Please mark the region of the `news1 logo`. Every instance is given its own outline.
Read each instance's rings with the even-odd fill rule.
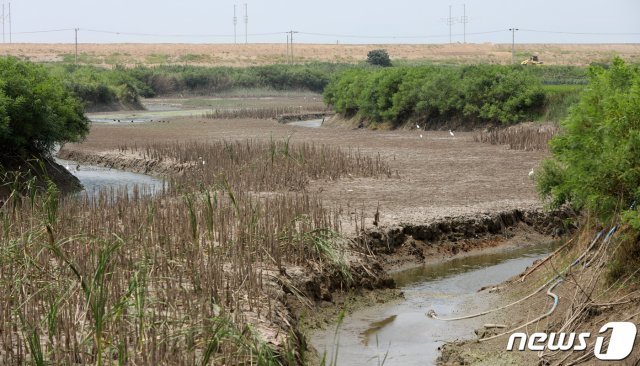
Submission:
[[[609,322],[600,328],[599,333],[595,340],[594,354],[597,359],[609,361],[622,360],[629,356],[633,349],[637,333],[637,329],[635,324],[630,322]],[[569,350],[582,351],[587,349],[588,342],[591,337],[591,333],[545,333],[539,332],[529,335],[517,332],[512,334],[509,338],[507,346],[507,351],[512,351],[517,340],[519,340],[517,350],[522,351],[526,349],[533,351],[543,351],[547,349],[551,351],[565,351]],[[607,348],[605,341],[607,337],[605,334],[611,329]]]

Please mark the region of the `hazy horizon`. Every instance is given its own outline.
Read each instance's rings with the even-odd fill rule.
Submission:
[[[69,0],[53,2],[38,0],[15,0],[11,2],[12,43],[74,43],[74,28],[80,28],[78,42],[84,43],[234,43],[233,4],[237,5],[237,19],[236,36],[237,43],[245,43],[244,3],[227,0],[208,2],[197,0],[158,4],[147,0],[134,2],[119,0],[108,2]],[[403,0],[381,3],[327,0],[321,2],[277,0],[266,2],[246,1],[248,10],[248,43],[285,43],[288,30],[299,31],[294,35],[295,43],[344,44],[449,44],[449,3]],[[469,0],[452,3],[452,43],[463,42],[463,4],[466,4],[466,43],[511,43],[511,26],[521,29],[516,34],[516,43],[601,43],[640,43],[640,22],[636,19],[640,11],[640,2],[632,0],[590,1],[572,1],[502,2],[498,0]],[[5,24],[5,43],[9,42],[8,18]],[[9,1],[4,1],[6,14]]]

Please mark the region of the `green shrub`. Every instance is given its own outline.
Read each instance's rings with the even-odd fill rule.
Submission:
[[[640,218],[637,206],[640,196],[640,72],[637,66],[626,65],[623,60],[616,58],[608,69],[597,66],[590,68],[589,73],[590,80],[588,87],[583,90],[579,103],[571,110],[568,118],[561,122],[565,133],[551,140],[552,157],[544,162],[543,167],[538,179],[538,187],[542,195],[550,199],[554,207],[568,202],[577,208],[585,208],[604,221],[611,220],[621,214],[622,218],[636,230],[640,230]]]
[[[368,52],[367,57],[367,63],[376,66],[389,67],[393,65],[388,54],[386,50],[382,49],[376,49]]]
[[[81,102],[65,87],[63,82],[58,78],[51,76],[44,67],[10,57],[0,58],[0,152],[9,154],[34,153],[49,153],[55,144],[75,141],[79,141],[88,133],[89,123],[85,116]]]
[[[429,66],[377,69],[364,69],[350,70],[341,74],[330,82],[324,93],[325,101],[334,107],[337,112],[350,116],[357,115],[364,119],[377,122],[390,121],[398,124],[413,120],[421,121],[444,120],[455,118],[473,121],[512,123],[533,117],[544,103],[544,93],[540,81],[525,69],[501,66],[480,65],[463,67]]]

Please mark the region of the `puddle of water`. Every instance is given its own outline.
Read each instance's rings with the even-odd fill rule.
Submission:
[[[316,119],[312,120],[300,121],[290,122],[286,124],[288,125],[302,127],[314,128],[318,128],[322,126],[323,119]]]
[[[88,165],[83,165],[73,161],[60,159],[55,158],[56,162],[66,168],[79,179],[84,188],[80,194],[87,193],[94,196],[98,194],[101,190],[108,190],[112,189],[115,191],[122,189],[126,189],[131,195],[137,185],[138,190],[147,194],[154,194],[162,191],[164,182],[161,180],[147,175],[128,172],[120,170]]]
[[[311,342],[321,356],[326,351],[328,361],[333,359],[336,348],[338,365],[378,365],[384,360],[384,365],[434,365],[439,354],[438,348],[446,342],[476,337],[473,331],[487,322],[482,317],[452,322],[446,322],[426,317],[425,313],[432,309],[443,318],[473,313],[490,308],[496,297],[492,294],[477,295],[477,290],[484,286],[500,283],[520,273],[536,260],[544,257],[553,247],[549,244],[533,246],[496,253],[479,255],[456,259],[442,263],[427,265],[392,274],[398,286],[405,294],[404,300],[362,309],[346,316],[338,332],[338,338],[335,337],[335,326],[311,335]]]
[[[96,123],[121,124],[132,123],[141,123],[153,121],[158,121],[173,117],[199,117],[208,112],[211,112],[211,108],[201,109],[188,109],[184,110],[180,109],[172,109],[168,108],[163,110],[138,111],[134,112],[129,111],[125,112],[105,113],[88,113],[87,115],[91,122]]]

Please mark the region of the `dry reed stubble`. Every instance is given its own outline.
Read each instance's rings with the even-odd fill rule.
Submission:
[[[326,209],[318,198],[304,191],[308,179],[337,179],[344,175],[381,176],[390,174],[386,164],[353,151],[343,151],[310,144],[292,145],[287,141],[264,143],[247,141],[206,144],[149,145],[138,150],[151,159],[174,159],[192,167],[185,172],[173,176],[164,192],[156,196],[143,195],[141,191],[112,190],[81,198],[59,198],[54,188],[41,196],[35,193],[7,201],[0,209],[0,289],[5,295],[0,298],[0,363],[109,364],[116,362],[141,364],[250,363],[267,364],[294,358],[295,349],[279,349],[285,354],[278,359],[255,327],[261,324],[288,323],[279,297],[284,294],[275,279],[288,266],[304,266],[341,273],[343,282],[350,281],[346,252],[354,249],[335,239],[340,230],[338,211]],[[268,341],[281,345],[286,343],[286,334],[277,334]],[[280,192],[267,196],[255,195],[264,190]]]

